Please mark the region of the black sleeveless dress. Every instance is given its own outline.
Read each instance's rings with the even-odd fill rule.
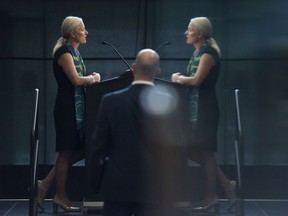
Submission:
[[[188,76],[194,76],[195,73],[198,67],[199,60],[204,53],[211,55],[215,59],[216,63],[211,69],[207,76],[200,86],[196,87],[190,86],[188,88],[188,106],[189,134],[188,132],[191,148],[196,148],[204,150],[216,152],[217,150],[217,137],[219,117],[219,111],[217,97],[215,87],[220,71],[220,63],[219,56],[216,50],[210,46],[204,45],[199,51],[196,55],[192,56],[187,69]]]
[[[58,49],[54,55],[53,64],[53,70],[54,74],[58,87],[54,108],[54,119],[56,134],[56,152],[65,151],[84,150],[85,139],[84,130],[85,92],[83,86],[79,87],[75,87],[70,81],[63,70],[58,64],[58,61],[61,55],[65,53],[70,53],[74,59],[74,63],[79,75],[79,70],[86,72],[86,69],[80,54],[75,52],[72,47],[68,45],[64,45]],[[80,91],[82,95],[81,97],[80,104],[82,105],[81,109],[82,121],[81,127],[77,126],[76,115],[76,105],[79,101],[76,103],[77,98],[76,93]]]

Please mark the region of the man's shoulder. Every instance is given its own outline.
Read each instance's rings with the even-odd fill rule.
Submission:
[[[124,88],[124,89],[117,90],[110,92],[106,93],[103,97],[103,99],[107,99],[106,100],[111,98],[120,97],[125,94],[128,90],[128,88]]]

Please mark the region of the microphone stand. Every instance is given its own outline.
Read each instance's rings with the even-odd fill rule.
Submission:
[[[160,49],[163,49],[161,48],[167,45],[170,45],[172,43],[169,41],[165,41],[167,42],[162,42],[164,43],[160,44],[156,50],[158,53]]]
[[[127,69],[126,72],[121,75],[120,76],[120,77],[128,75],[131,75],[132,69],[128,63],[118,51],[112,44],[106,41],[103,41],[102,44],[107,45],[109,45],[118,55],[123,61],[127,66],[128,67],[128,71]]]

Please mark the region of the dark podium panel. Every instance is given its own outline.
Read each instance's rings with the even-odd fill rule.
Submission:
[[[87,146],[91,137],[94,127],[96,121],[97,113],[100,103],[102,96],[107,93],[125,88],[129,86],[133,80],[133,78],[132,74],[126,76],[108,79],[94,85],[86,87],[86,153],[90,152],[89,151],[89,146]]]
[[[102,198],[98,195],[91,192],[91,187],[87,180],[89,174],[87,170],[87,161],[89,161],[91,157],[89,153],[90,151],[89,144],[95,125],[97,116],[97,112],[99,107],[102,96],[107,93],[125,88],[129,86],[133,80],[133,76],[132,73],[127,75],[102,81],[101,82],[86,88],[86,128],[85,159],[86,163],[85,170],[85,180],[86,184],[85,187],[85,191],[83,201],[83,211],[85,215],[88,211],[90,212],[101,213],[102,215],[103,205]]]

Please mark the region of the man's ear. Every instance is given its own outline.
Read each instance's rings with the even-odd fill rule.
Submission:
[[[161,70],[160,68],[157,70],[156,77],[160,76]]]
[[[132,63],[131,67],[133,75],[135,73],[136,69],[136,64],[134,63]]]

